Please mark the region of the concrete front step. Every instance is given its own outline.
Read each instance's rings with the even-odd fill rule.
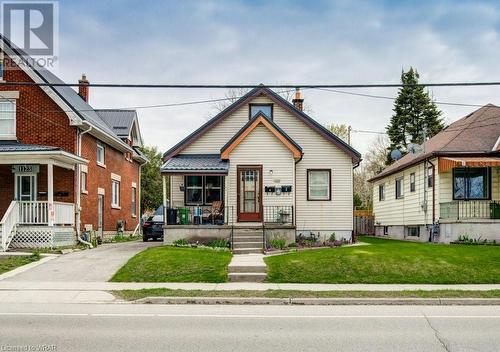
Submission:
[[[233,248],[233,253],[236,254],[261,254],[263,250],[262,246],[257,248]]]
[[[245,273],[241,272],[243,273],[229,273],[229,280],[232,282],[263,282],[266,278],[266,274],[264,273]]]
[[[252,248],[263,248],[263,243],[262,241],[252,242],[236,242],[236,240],[233,244],[233,249]]]
[[[261,232],[249,232],[243,233],[233,232],[233,237],[258,237],[262,238],[263,237],[263,233]]]
[[[262,242],[263,240],[262,236],[233,236],[233,242]]]
[[[237,264],[239,265],[229,265],[228,268],[228,272],[231,273],[266,273],[267,271],[267,266],[265,265]]]

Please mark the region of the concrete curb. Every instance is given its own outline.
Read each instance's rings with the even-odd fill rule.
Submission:
[[[273,298],[251,297],[147,297],[131,302],[135,304],[191,304],[214,305],[221,304],[244,305],[500,305],[500,298]]]

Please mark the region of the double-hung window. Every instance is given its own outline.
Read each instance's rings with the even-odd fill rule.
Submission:
[[[434,172],[434,168],[431,166],[427,168],[427,184],[428,188],[432,188],[433,186],[434,178],[433,176]]]
[[[104,166],[105,164],[105,149],[104,145],[101,142],[97,142],[96,150],[97,150],[96,156],[97,164],[101,166]]]
[[[119,208],[120,206],[120,181],[116,180],[112,180],[112,207]]]
[[[327,169],[308,169],[307,172],[307,182],[308,200],[331,200],[331,170]]]
[[[132,186],[131,201],[131,213],[132,217],[136,217],[137,215],[137,188],[134,186]]]
[[[490,183],[491,185],[490,169],[485,167],[486,168],[457,168],[453,169],[453,197],[457,200],[464,200],[469,199],[473,200],[490,199]]]
[[[211,205],[215,201],[221,201],[223,198],[223,176],[185,176],[185,205]]]
[[[385,199],[385,186],[386,185],[382,184],[381,185],[380,184],[378,188],[379,196],[379,201],[384,201]]]
[[[403,198],[404,194],[404,179],[402,178],[398,178],[395,182],[395,197],[396,199],[400,199]]]
[[[16,139],[16,99],[2,99],[0,102],[0,139]]]
[[[86,171],[82,171],[81,174],[81,193],[88,193],[87,184],[87,173]]]
[[[410,176],[410,192],[415,192],[416,188],[416,177],[415,173],[411,173]]]

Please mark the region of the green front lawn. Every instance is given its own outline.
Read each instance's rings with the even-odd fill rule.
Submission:
[[[500,246],[486,246],[444,245],[388,240],[370,237],[359,237],[360,241],[371,245],[294,252],[289,254],[267,257],[268,273],[267,281],[277,283],[352,283],[385,284],[500,284]]]
[[[111,280],[115,282],[205,282],[218,283],[227,281],[227,267],[231,259],[231,253],[227,251],[219,251],[207,249],[186,248],[182,248],[162,246],[148,249],[136,255],[132,258],[115,274]]]
[[[421,290],[409,291],[310,291],[288,290],[266,290],[262,291],[246,290],[226,290],[222,291],[208,290],[189,290],[156,288],[154,289],[131,290],[111,291],[114,295],[124,300],[131,301],[148,297],[235,297],[284,298],[500,298],[500,290],[478,291],[447,290],[425,291]]]
[[[29,256],[4,256],[0,257],[0,274],[10,271],[16,268],[36,261],[40,259],[40,257],[37,253],[33,255]]]

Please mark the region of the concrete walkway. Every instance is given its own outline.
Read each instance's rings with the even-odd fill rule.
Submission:
[[[211,284],[213,283],[128,283],[106,282],[78,282],[74,281],[62,282],[24,281],[2,280],[0,283],[0,291],[7,290],[40,290],[73,291],[99,291],[122,290],[128,289],[133,290],[155,288],[161,288],[191,290],[215,290],[219,291],[232,290],[290,290],[313,291],[390,291],[417,290],[423,290],[427,291],[448,289],[457,290],[500,290],[500,284],[474,285],[423,285],[403,284],[389,285],[367,284],[284,284],[262,283],[245,283],[243,282]]]
[[[23,267],[16,269],[15,273],[11,272],[4,276],[0,275],[0,282],[10,281],[19,282],[27,282],[33,284],[41,282],[59,282],[64,283],[77,281],[80,282],[104,282],[109,280],[119,268],[123,266],[131,257],[145,249],[154,246],[159,246],[162,242],[130,242],[126,243],[105,244],[91,250],[84,250],[58,256],[49,260],[45,257],[39,262],[31,263],[29,267]]]
[[[265,280],[266,276],[267,267],[264,261],[264,254],[252,254],[237,254],[233,255],[232,259],[229,265],[228,264],[229,280],[231,282],[261,282]]]

